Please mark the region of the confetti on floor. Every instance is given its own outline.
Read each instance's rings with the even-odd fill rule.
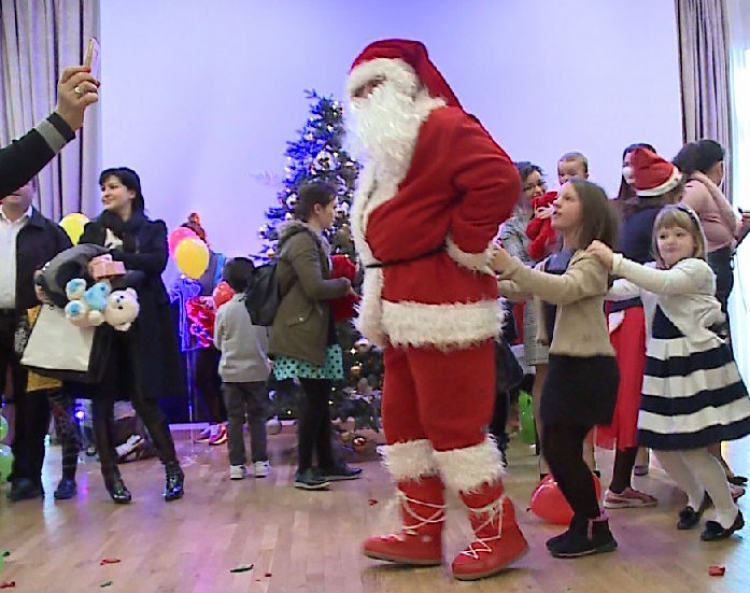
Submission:
[[[250,564],[246,565],[242,565],[232,569],[230,569],[230,573],[240,573],[247,572],[253,569],[254,565],[253,564]]]

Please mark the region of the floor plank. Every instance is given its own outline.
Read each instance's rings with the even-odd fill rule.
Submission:
[[[514,438],[509,455],[510,473],[506,484],[519,512],[520,522],[533,550],[518,565],[501,576],[468,585],[452,580],[448,562],[467,543],[470,529],[455,497],[451,502],[445,534],[446,565],[436,568],[409,569],[372,562],[358,553],[363,538],[395,523],[391,481],[373,453],[359,460],[365,477],[357,481],[335,483],[329,492],[306,492],[293,489],[295,436],[289,431],[268,438],[274,470],[270,478],[229,482],[225,448],[191,443],[197,431],[175,432],[179,452],[187,476],[185,500],[168,504],[162,502],[163,470],[156,459],[122,465],[123,476],[134,497],[133,505],[117,507],[108,499],[95,461],[84,458],[79,471],[79,495],[71,501],[55,502],[51,496],[59,473],[59,449],[51,447],[45,469],[46,500],[10,504],[3,495],[0,501],[0,550],[10,550],[0,581],[16,581],[15,591],[106,592],[311,592],[413,593],[472,588],[477,593],[502,589],[504,593],[546,591],[641,593],[647,591],[739,593],[750,589],[750,576],[744,568],[750,564],[749,529],[722,543],[701,543],[698,530],[681,532],[675,527],[677,513],[685,499],[653,462],[650,476],[636,479],[636,486],[659,497],[659,506],[653,509],[624,509],[611,512],[612,528],[620,546],[616,553],[575,560],[557,560],[548,555],[543,543],[561,528],[546,524],[525,510],[536,481],[536,460],[531,449]],[[727,445],[726,454],[738,473],[750,472],[747,440]],[[597,451],[606,484],[612,461],[611,452]],[[726,565],[726,577],[717,578],[707,575],[709,564]],[[234,574],[229,570],[242,564],[254,564],[253,571]],[[120,564],[100,566],[101,558],[121,558]]]

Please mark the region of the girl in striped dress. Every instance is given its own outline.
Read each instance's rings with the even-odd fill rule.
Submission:
[[[700,538],[705,541],[724,539],[744,526],[743,517],[733,500],[721,465],[705,448],[712,443],[740,438],[750,433],[750,399],[727,344],[714,330],[722,323],[724,316],[715,297],[715,276],[706,262],[706,242],[696,214],[688,206],[678,205],[663,208],[654,223],[653,250],[656,260],[655,264],[640,265],[612,252],[606,245],[595,241],[588,249],[619,277],[607,296],[614,301],[639,296],[643,302],[649,329],[646,366],[638,424],[639,444],[652,448],[666,471],[688,495],[688,505],[679,513],[678,529],[689,529],[697,525],[706,506],[706,493],[715,505],[715,518],[707,522]]]

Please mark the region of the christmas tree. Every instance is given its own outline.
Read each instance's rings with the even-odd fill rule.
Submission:
[[[349,216],[360,166],[344,149],[345,129],[342,104],[330,97],[321,96],[314,91],[305,91],[311,103],[310,114],[304,128],[298,131],[299,140],[287,143],[285,173],[283,187],[278,194],[278,205],[266,210],[267,222],[258,230],[263,243],[261,253],[255,258],[262,263],[277,257],[278,226],[285,221],[292,219],[299,188],[305,184],[316,181],[326,182],[337,189],[338,199],[337,215],[333,228],[326,234],[334,254],[344,254],[356,263]],[[334,384],[331,395],[331,418],[343,421],[354,418],[356,428],[380,429],[380,397],[383,375],[382,353],[356,332],[351,321],[336,324],[337,335],[344,354],[345,379]],[[283,420],[296,418],[302,393],[299,386],[289,381],[278,382],[272,379],[271,389],[275,413]]]

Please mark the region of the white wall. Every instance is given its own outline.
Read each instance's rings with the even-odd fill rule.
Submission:
[[[232,254],[252,251],[259,245],[256,230],[264,221],[263,210],[275,201],[275,189],[256,180],[257,174],[283,172],[285,143],[307,119],[307,104],[302,89],[312,88],[341,97],[350,62],[369,41],[386,37],[420,38],[467,110],[475,114],[515,160],[534,160],[549,172],[550,186],[556,185],[555,162],[564,151],[579,150],[590,156],[592,177],[613,194],[619,183],[621,150],[634,141],[649,141],[668,158],[681,146],[681,128],[677,40],[673,0],[390,0],[374,2],[287,0],[107,0],[102,3],[102,66],[103,166],[128,165],[141,172],[149,212],[175,226],[192,210],[199,211],[215,248]]]

